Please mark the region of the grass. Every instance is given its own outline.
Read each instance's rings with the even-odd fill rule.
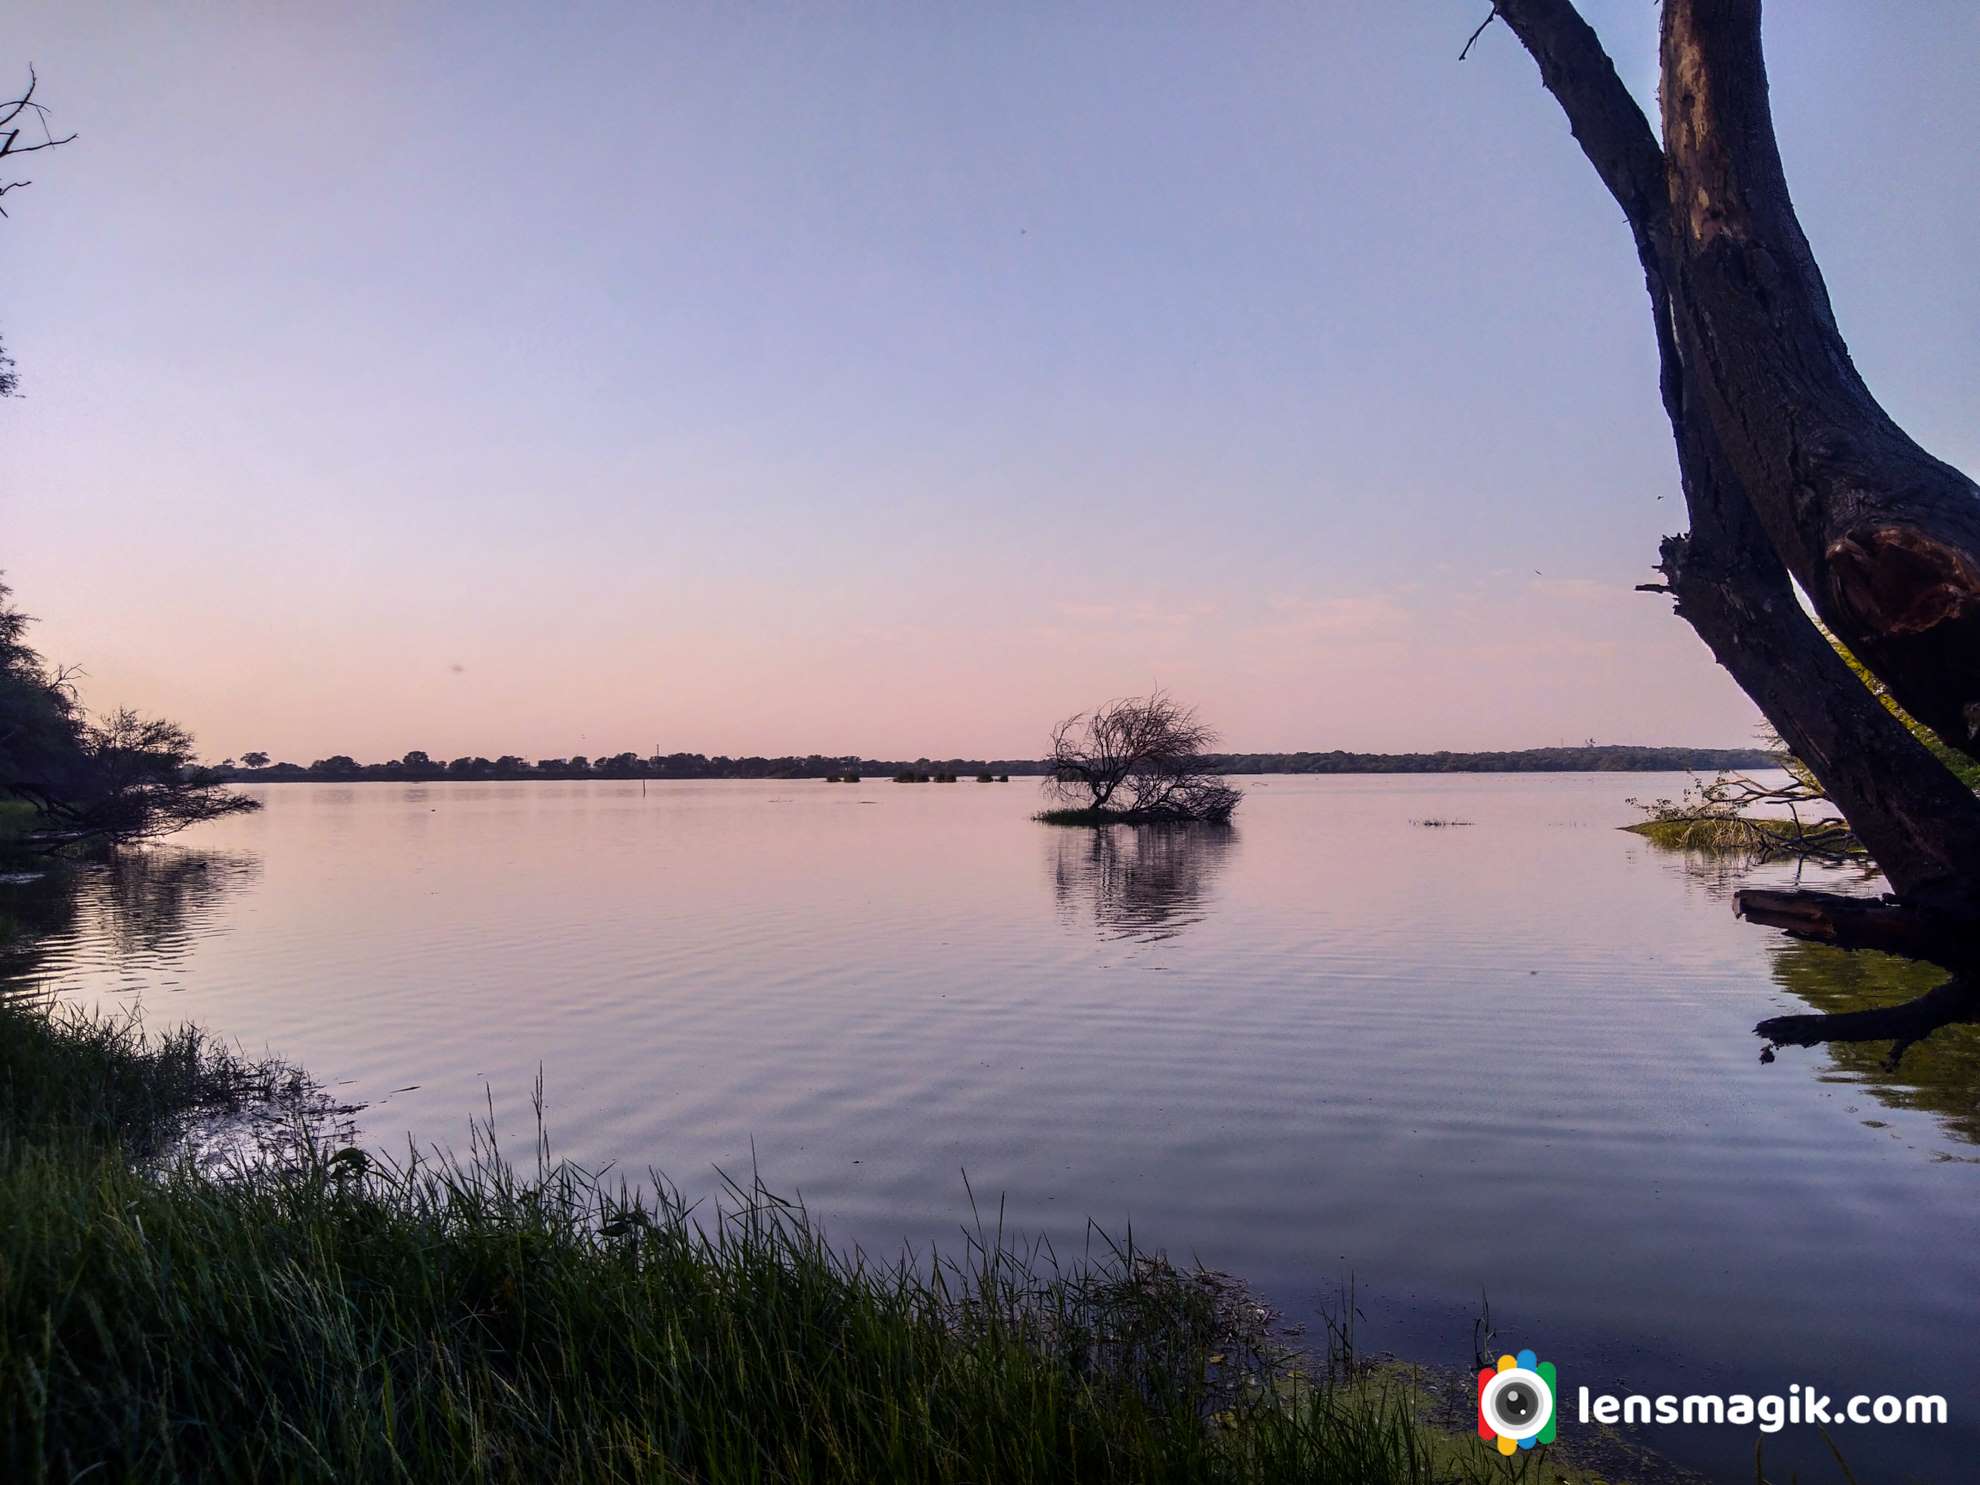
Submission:
[[[0,851],[19,845],[34,827],[39,818],[38,810],[24,801],[12,799],[0,799]]]
[[[1095,826],[1122,823],[1123,817],[1119,812],[1101,809],[1072,807],[1059,807],[1036,812],[1033,817],[1036,822],[1054,825],[1075,826]]]
[[[1408,1384],[1340,1355],[1305,1365],[1276,1340],[1259,1307],[1230,1280],[1107,1243],[1076,1264],[980,1232],[959,1259],[881,1264],[831,1248],[802,1210],[753,1185],[732,1187],[722,1211],[691,1212],[664,1186],[651,1198],[549,1158],[539,1139],[534,1173],[518,1173],[485,1129],[467,1157],[392,1164],[316,1141],[218,1173],[167,1151],[203,1118],[270,1097],[307,1109],[296,1073],[240,1059],[194,1031],[149,1038],[137,1025],[0,1002],[0,1479],[60,1480],[699,1481],[1313,1481],[1356,1485],[1511,1478],[1496,1454],[1424,1425]]]
[[[306,1115],[324,1109],[304,1074],[277,1060],[247,1061],[192,1026],[149,1037],[135,1017],[88,1016],[71,1008],[18,998],[0,999],[0,1155],[13,1156],[29,1149],[111,1151],[139,1170],[182,1148],[195,1127],[211,1128],[254,1111],[287,1110]]]
[[[1688,817],[1653,818],[1620,827],[1665,847],[1701,851],[1732,851],[1759,850],[1787,844],[1796,838],[1792,822],[1733,815],[1700,815]]]

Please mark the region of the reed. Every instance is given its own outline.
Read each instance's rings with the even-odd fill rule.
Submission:
[[[1272,1340],[1256,1306],[1227,1280],[1098,1238],[1074,1263],[980,1227],[958,1255],[881,1262],[831,1247],[802,1208],[752,1182],[731,1185],[719,1207],[693,1211],[660,1179],[638,1190],[551,1159],[539,1133],[533,1171],[514,1168],[484,1125],[466,1157],[381,1161],[354,1148],[304,1140],[286,1159],[235,1161],[227,1170],[154,1155],[199,1116],[293,1084],[291,1069],[246,1062],[193,1031],[148,1038],[139,1027],[6,1004],[0,1023],[0,1478],[25,1482],[64,1480],[735,1481],[1335,1481],[1360,1485],[1499,1477],[1497,1456],[1421,1425],[1409,1387],[1335,1357],[1304,1364]]]

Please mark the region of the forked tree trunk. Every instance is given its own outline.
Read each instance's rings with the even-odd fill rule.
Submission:
[[[1788,200],[1768,115],[1757,0],[1665,0],[1663,50],[1667,154],[1571,0],[1497,0],[1495,8],[1534,57],[1577,140],[1629,220],[1651,301],[1664,405],[1673,429],[1692,531],[1665,543],[1662,564],[1678,609],[1819,781],[1906,901],[1929,915],[1938,930],[1980,923],[1980,804],[1853,676],[1795,600],[1792,572],[1826,621],[1909,709],[1964,748],[1976,747],[1969,720],[1980,720],[1980,491],[1915,446],[1872,399],[1846,356],[1819,275]]]
[[[1912,441],[1877,402],[1855,368],[1837,326],[1824,282],[1789,198],[1771,117],[1760,30],[1760,0],[1664,0],[1661,45],[1663,135],[1692,374],[1727,455],[1774,547],[1828,625],[1912,713],[1949,743],[1980,759],[1980,486]]]

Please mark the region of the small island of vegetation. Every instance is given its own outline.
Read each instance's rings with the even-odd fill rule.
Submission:
[[[1181,823],[1228,824],[1243,796],[1207,763],[1206,750],[1217,736],[1193,711],[1159,690],[1147,696],[1116,699],[1062,721],[1053,730],[1047,790],[1063,802],[1036,817],[1044,823],[1070,825]]]

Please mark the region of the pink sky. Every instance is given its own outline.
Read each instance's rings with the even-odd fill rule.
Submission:
[[[52,655],[84,665],[91,704],[129,703],[184,719],[211,755],[592,754],[660,747],[728,754],[1033,755],[1056,716],[1158,683],[1197,703],[1235,749],[1460,749],[1598,741],[1741,745],[1757,718],[1663,599],[1631,591],[1682,517],[1638,277],[1622,225],[1503,27],[1456,63],[1479,5],[1283,8],[1229,15],[1120,6],[826,14],[807,7],[525,8],[254,8],[173,15],[67,2],[14,13],[9,40],[78,144],[43,156],[0,229],[10,286],[0,325],[28,395],[0,407],[0,560]],[[1949,33],[1980,41],[1973,7],[1920,2],[1869,27],[1841,0],[1769,11],[1775,100],[1791,178],[1856,356],[1901,421],[1944,458],[1980,466],[1980,281],[1966,259],[1980,225],[1970,154],[1980,109]],[[1650,90],[1654,8],[1618,0],[1589,7],[1634,88]],[[1894,273],[1888,221],[1908,223],[1902,271]]]

